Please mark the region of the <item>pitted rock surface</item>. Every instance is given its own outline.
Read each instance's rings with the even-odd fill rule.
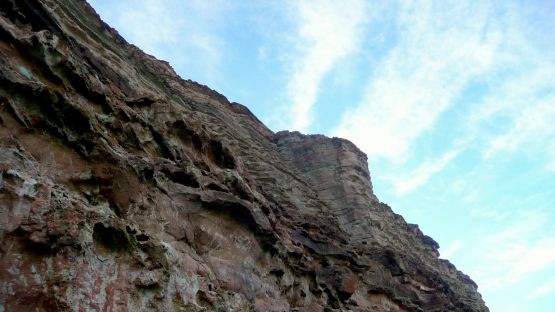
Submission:
[[[168,64],[138,50],[103,22],[84,0],[2,0],[0,8],[0,311],[483,311],[488,311],[474,282],[447,261],[438,259],[437,244],[378,200],[373,193],[365,155],[347,140],[286,132],[272,133],[243,105],[229,102],[225,97],[207,87],[179,77]]]

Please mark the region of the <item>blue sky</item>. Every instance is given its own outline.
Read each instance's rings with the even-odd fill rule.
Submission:
[[[169,61],[181,76],[207,85],[235,101],[246,105],[273,130],[291,129],[348,138],[367,153],[375,191],[379,198],[440,243],[442,257],[447,258],[476,281],[491,311],[555,311],[555,110],[555,1],[265,1],[91,0],[92,4],[104,20],[119,31],[127,40],[159,58]]]

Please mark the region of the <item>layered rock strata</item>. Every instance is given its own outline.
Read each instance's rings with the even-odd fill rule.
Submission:
[[[365,155],[347,140],[287,132],[273,133],[244,106],[230,101],[207,87],[180,78],[168,64],[140,51],[107,26],[84,0],[2,0],[0,8],[0,311],[397,311],[487,311],[474,283],[447,261],[438,259],[437,244],[378,200],[373,193]]]

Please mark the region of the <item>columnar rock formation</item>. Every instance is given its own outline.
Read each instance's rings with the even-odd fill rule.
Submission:
[[[245,106],[232,102],[207,87],[179,78],[168,64],[138,50],[103,22],[84,0],[2,0],[0,11],[0,311],[421,311],[487,311],[474,283],[447,261],[438,259],[437,244],[378,200],[373,193],[365,155],[351,143],[343,139],[270,131]]]

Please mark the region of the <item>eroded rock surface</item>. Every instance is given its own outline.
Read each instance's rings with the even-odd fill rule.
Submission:
[[[103,23],[89,5],[81,0],[2,0],[0,11],[0,311],[397,311],[487,311],[474,283],[447,261],[438,259],[437,244],[378,200],[372,191],[365,155],[347,140],[285,132],[273,133],[245,108],[204,86],[179,78],[168,64],[138,50]]]

